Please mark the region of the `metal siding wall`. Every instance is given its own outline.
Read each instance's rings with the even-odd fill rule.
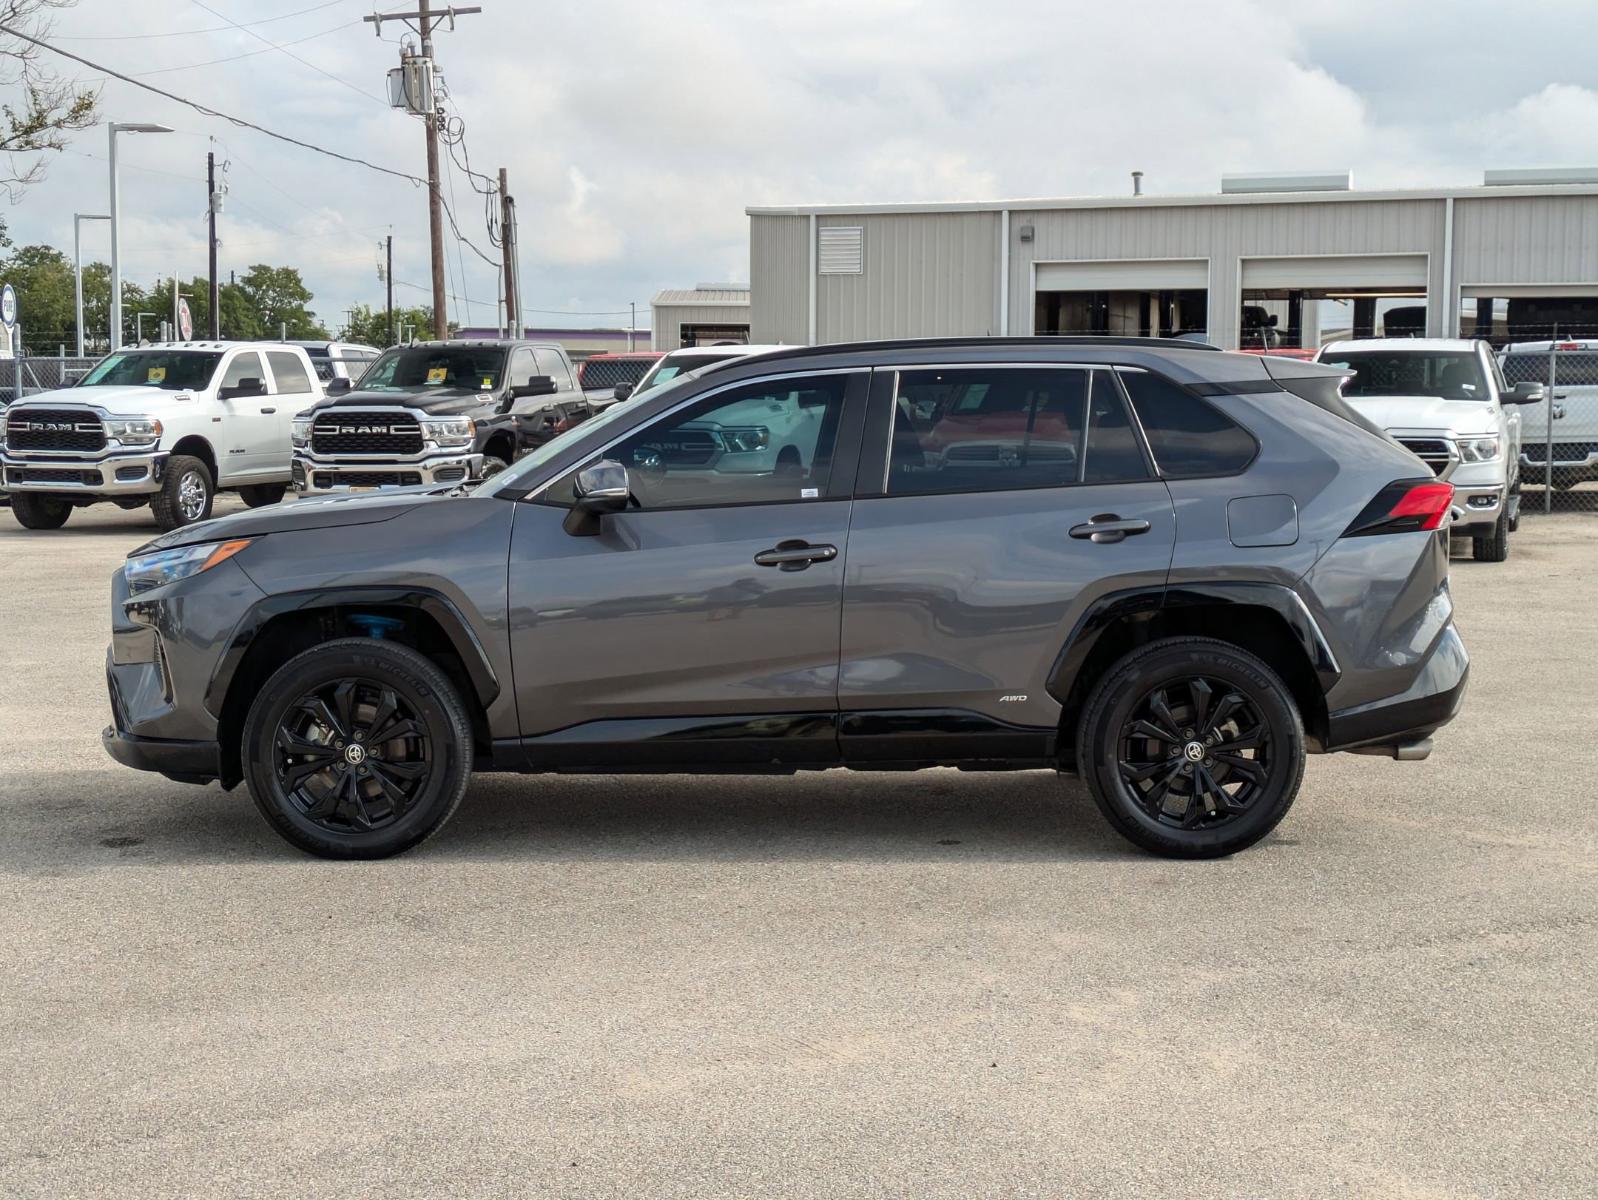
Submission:
[[[757,216],[750,217],[751,342],[762,344],[804,344],[808,338],[809,219],[804,216]]]
[[[864,272],[858,275],[823,275],[818,278],[817,341],[822,342],[925,336],[978,336],[998,333],[998,216],[995,212],[820,217],[817,227],[860,226],[864,229]],[[802,265],[799,279],[804,282],[806,268]]]
[[[669,350],[681,348],[680,325],[685,324],[751,324],[751,306],[703,306],[664,305],[653,307],[652,337],[652,349]]]
[[[1456,283],[1463,286],[1497,283],[1598,283],[1598,196],[1463,198],[1455,201]]]
[[[1227,348],[1237,344],[1240,304],[1239,261],[1242,257],[1368,253],[1430,252],[1430,307],[1434,315],[1440,313],[1443,202],[1439,200],[1172,206],[1106,209],[1011,211],[1011,328],[1017,335],[1034,333],[1033,262],[1056,260],[1202,257],[1210,260],[1210,335]],[[1020,227],[1031,224],[1036,229],[1034,242],[1018,241]]]

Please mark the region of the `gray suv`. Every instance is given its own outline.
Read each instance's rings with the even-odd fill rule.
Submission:
[[[1337,369],[1143,338],[989,338],[839,345],[786,350],[705,367],[558,436],[480,484],[301,502],[186,526],[138,548],[113,578],[108,750],[118,761],[183,781],[246,784],[264,816],[292,844],[327,858],[380,858],[419,844],[453,814],[473,772],[789,772],[808,769],[1051,769],[1081,776],[1112,826],[1147,851],[1187,858],[1222,856],[1263,838],[1288,811],[1309,753],[1344,750],[1420,759],[1463,700],[1468,658],[1452,622],[1446,535],[1452,488],[1341,401]]]

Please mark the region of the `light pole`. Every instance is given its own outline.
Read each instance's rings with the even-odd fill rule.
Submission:
[[[76,351],[79,358],[85,357],[85,341],[82,278],[81,249],[81,221],[86,220],[110,220],[109,216],[104,214],[74,214],[74,260]]]
[[[142,319],[146,317],[154,317],[158,314],[140,311],[135,314],[136,320],[136,330],[135,341],[136,345],[142,344]]]
[[[120,288],[121,280],[119,249],[119,210],[117,152],[117,136],[118,132],[137,133],[173,133],[172,127],[154,123],[123,123],[113,122],[108,124],[109,150],[109,213],[111,236],[110,350],[115,351],[121,345],[121,324],[122,314]]]

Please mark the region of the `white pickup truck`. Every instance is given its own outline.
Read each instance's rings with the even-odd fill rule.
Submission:
[[[1341,392],[1350,405],[1419,457],[1435,474],[1456,487],[1451,536],[1471,538],[1474,559],[1499,563],[1508,558],[1508,535],[1518,527],[1520,496],[1521,405],[1542,403],[1546,389],[1536,382],[1508,387],[1488,344],[1480,340],[1403,338],[1336,341],[1320,349],[1316,361],[1352,370]]]
[[[106,500],[129,510],[149,505],[160,528],[171,529],[208,518],[217,490],[236,490],[251,508],[280,500],[290,480],[293,418],[325,395],[303,347],[278,343],[184,342],[121,349],[105,357],[73,387],[27,396],[6,409],[0,463],[14,516],[27,529],[54,529],[64,525],[74,508]]]

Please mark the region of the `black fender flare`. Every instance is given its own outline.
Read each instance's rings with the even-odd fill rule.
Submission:
[[[1139,588],[1110,593],[1093,602],[1077,621],[1048,674],[1047,692],[1063,706],[1089,654],[1107,629],[1123,620],[1152,619],[1156,614],[1186,607],[1228,605],[1268,608],[1280,616],[1304,652],[1324,692],[1329,692],[1341,675],[1336,657],[1310,610],[1298,594],[1285,585],[1256,581],[1218,581]]]
[[[443,630],[461,660],[481,704],[486,709],[498,696],[502,688],[483,646],[474,629],[452,600],[436,590],[418,587],[395,587],[379,585],[307,590],[269,595],[252,606],[238,622],[207,686],[204,702],[209,713],[219,718],[237,670],[261,631],[274,619],[288,613],[331,608],[359,607],[363,605],[414,608],[434,619]]]

